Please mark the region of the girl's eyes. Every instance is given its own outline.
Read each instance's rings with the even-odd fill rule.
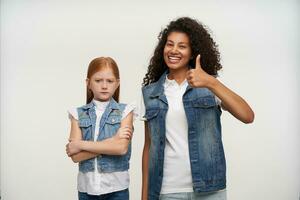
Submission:
[[[105,81],[108,83],[114,83],[114,80],[106,80],[100,79],[96,79],[95,82],[99,83],[103,83]]]

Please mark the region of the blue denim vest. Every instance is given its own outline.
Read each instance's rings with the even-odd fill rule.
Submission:
[[[188,125],[188,141],[190,162],[193,184],[193,188],[195,192],[207,192],[220,190],[226,188],[226,169],[225,158],[221,136],[221,125],[220,121],[221,111],[215,100],[215,96],[211,91],[206,88],[193,88],[188,86],[182,98]],[[164,84],[167,73],[166,71],[158,81],[143,87],[142,89],[146,112],[144,116],[147,120],[150,131],[150,137],[151,143],[149,152],[148,181],[148,200],[154,200],[159,199],[163,175],[164,155],[164,151],[166,140],[165,132],[166,114],[168,110],[168,103],[164,91]]]
[[[111,99],[104,112],[101,118],[99,128],[100,133],[96,141],[100,141],[114,136],[117,132],[120,127],[121,120],[123,111],[127,105],[118,103],[113,99]],[[131,144],[129,144],[127,153],[124,155],[106,155],[102,154],[97,157],[97,167],[99,172],[109,172],[124,171],[129,169],[129,161],[131,153]],[[79,125],[82,133],[82,139],[89,141],[94,141],[94,133],[96,122],[95,104],[92,102],[81,107],[77,108]],[[79,163],[79,170],[82,172],[89,172],[95,170],[95,160],[96,159],[92,158]]]

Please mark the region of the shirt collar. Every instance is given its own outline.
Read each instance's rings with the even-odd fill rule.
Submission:
[[[104,101],[104,102],[93,99],[94,100],[92,100],[94,104],[96,109],[99,110],[100,110],[104,111],[107,106],[109,103],[109,101]]]
[[[180,84],[179,84],[174,80],[176,79],[168,79],[168,76],[167,75],[165,79],[165,83],[164,83],[166,88],[171,87],[177,86],[179,87],[186,86],[188,84],[186,79]]]

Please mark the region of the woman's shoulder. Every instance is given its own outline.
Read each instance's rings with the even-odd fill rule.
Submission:
[[[157,82],[153,82],[149,84],[145,85],[142,86],[142,91],[147,90],[149,90],[156,87],[159,83],[159,81],[155,81]]]
[[[159,82],[157,81],[158,82],[154,82],[142,87],[142,89],[141,89],[143,97],[148,96],[154,91],[155,91],[156,88],[159,87]]]

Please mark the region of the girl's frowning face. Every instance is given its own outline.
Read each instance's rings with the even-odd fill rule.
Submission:
[[[119,79],[116,78],[111,68],[107,67],[105,67],[105,68],[97,72],[91,76],[91,78],[86,80],[87,82],[88,87],[92,92],[94,96],[94,99],[100,101],[108,101],[114,94],[116,90],[119,86]]]

